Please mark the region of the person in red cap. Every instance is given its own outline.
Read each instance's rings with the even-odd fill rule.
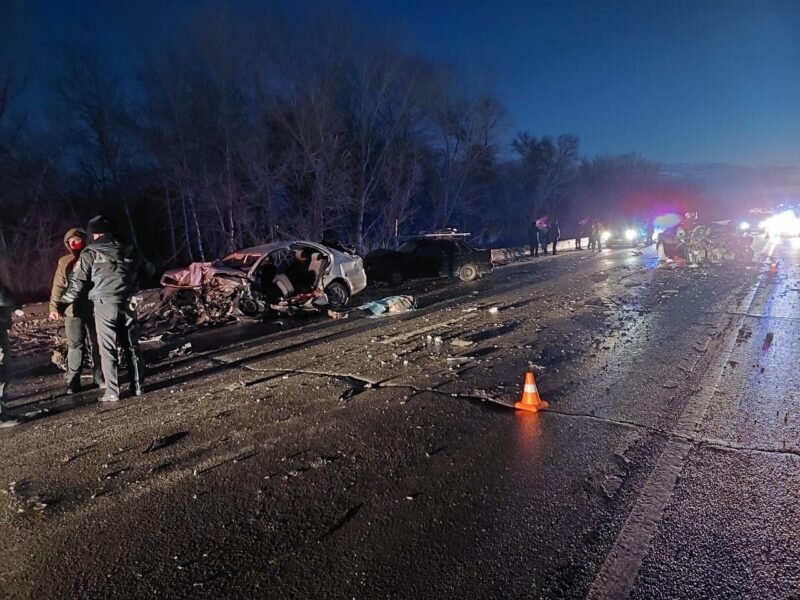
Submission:
[[[49,314],[50,319],[56,321],[63,317],[68,348],[66,377],[68,394],[76,393],[81,390],[81,373],[87,350],[87,341],[91,349],[93,373],[95,386],[105,387],[101,366],[98,344],[91,302],[85,298],[81,298],[71,305],[65,307],[63,313],[58,309],[63,295],[67,290],[80,254],[86,244],[87,233],[81,228],[72,228],[64,235],[64,242],[69,252],[59,259],[51,291]]]
[[[93,302],[102,369],[107,388],[100,402],[114,402],[120,399],[117,342],[124,349],[127,356],[130,390],[133,395],[141,395],[144,391],[143,362],[139,346],[138,321],[132,299],[139,290],[139,276],[141,261],[132,248],[123,244],[115,237],[113,224],[106,217],[99,215],[88,221],[88,231],[92,239],[80,255],[67,290],[61,299],[62,304],[72,304],[86,297]]]

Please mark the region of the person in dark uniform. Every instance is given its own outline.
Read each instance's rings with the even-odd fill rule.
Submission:
[[[87,296],[93,302],[102,369],[107,388],[100,401],[113,402],[120,399],[117,342],[125,351],[127,359],[131,393],[138,396],[144,392],[143,362],[138,339],[138,322],[132,299],[139,289],[139,274],[142,262],[130,246],[124,245],[115,238],[113,224],[104,216],[96,216],[88,223],[88,230],[92,240],[80,255],[68,288],[61,301],[65,305],[72,304]]]
[[[578,231],[577,236],[575,240],[575,250],[582,250],[582,240],[585,235],[585,231],[587,222],[586,218],[578,222]]]
[[[557,256],[557,245],[560,238],[560,228],[558,223],[558,219],[554,219],[548,228],[548,240],[552,245],[552,254]]]
[[[530,255],[533,257],[539,257],[539,246],[540,242],[539,237],[539,230],[536,223],[535,218],[530,223],[528,231],[528,235],[530,250]]]
[[[549,234],[550,225],[551,224],[547,223],[544,228],[540,230],[540,239],[543,252],[544,255],[548,255],[548,247],[550,240],[550,232]]]
[[[7,364],[9,356],[10,345],[8,334],[11,324],[11,313],[16,304],[14,297],[0,278],[0,427],[10,427],[18,424],[17,420],[9,416],[4,401],[5,395],[5,391],[8,381]]]
[[[79,392],[81,388],[81,373],[88,345],[91,349],[93,374],[95,386],[105,387],[101,368],[98,344],[91,302],[84,297],[64,309],[63,316],[59,309],[62,296],[67,289],[80,253],[86,245],[86,232],[79,228],[72,228],[64,235],[64,242],[69,252],[59,259],[52,286],[49,310],[49,319],[56,321],[63,317],[68,350],[66,377],[68,394]]]
[[[592,227],[595,245],[597,252],[601,252],[602,248],[602,224],[599,222],[595,222]]]

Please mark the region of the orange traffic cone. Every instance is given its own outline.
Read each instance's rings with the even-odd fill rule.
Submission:
[[[536,412],[547,408],[549,404],[540,398],[535,382],[534,376],[531,371],[526,372],[524,388],[520,402],[515,403],[515,408],[532,412]]]

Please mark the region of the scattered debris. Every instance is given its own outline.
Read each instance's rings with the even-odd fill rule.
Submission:
[[[168,357],[173,358],[180,356],[184,356],[190,354],[193,350],[191,342],[187,342],[181,346],[170,351],[169,350]]]
[[[359,503],[348,510],[342,518],[319,537],[317,539],[318,542],[323,540],[330,536],[341,528],[353,518],[354,518],[363,506],[363,503]]]
[[[764,343],[763,344],[762,349],[765,350],[769,349],[773,341],[774,337],[774,333],[772,332],[768,332],[765,337]]]
[[[622,477],[614,476],[606,476],[605,481],[601,485],[602,488],[607,498],[612,499],[616,494],[619,490],[623,483]]]
[[[164,437],[158,437],[154,438],[148,447],[143,452],[143,454],[155,451],[166,447],[176,443],[188,435],[188,431],[183,431],[181,432],[177,432]]]
[[[450,340],[450,344],[455,347],[468,347],[474,345],[474,342],[472,341],[459,338],[455,338]]]
[[[495,306],[496,307],[493,307],[489,308],[488,312],[491,314],[496,314],[499,312],[499,308]]]

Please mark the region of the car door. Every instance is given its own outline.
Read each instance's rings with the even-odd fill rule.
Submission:
[[[416,277],[434,277],[439,276],[441,269],[443,255],[441,245],[438,240],[422,240],[419,245],[414,255],[414,261],[413,266]]]

